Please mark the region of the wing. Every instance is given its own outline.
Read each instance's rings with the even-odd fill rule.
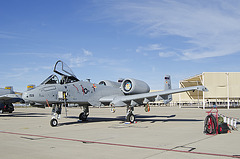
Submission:
[[[0,95],[0,100],[6,101],[9,100],[21,100],[21,97],[19,95],[15,94],[6,94],[1,96]]]
[[[206,87],[202,86],[192,86],[194,87],[190,87],[175,89],[171,89],[163,91],[159,91],[155,92],[145,93],[133,95],[119,96],[110,96],[101,98],[100,101],[104,103],[109,102],[112,106],[116,106],[116,107],[129,105],[134,106],[138,104],[142,104],[145,100],[145,102],[154,101],[164,100],[168,95],[178,93],[189,91],[195,91],[193,90],[204,91],[208,91]]]

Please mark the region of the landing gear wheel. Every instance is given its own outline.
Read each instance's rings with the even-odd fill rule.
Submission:
[[[127,118],[127,122],[134,123],[135,119],[135,118],[134,114],[130,113],[129,113],[126,118]]]
[[[58,123],[57,119],[53,119],[50,121],[50,125],[53,127],[55,127],[59,124]]]
[[[87,116],[83,111],[81,114],[80,112],[79,119],[79,120],[86,121],[87,120]]]

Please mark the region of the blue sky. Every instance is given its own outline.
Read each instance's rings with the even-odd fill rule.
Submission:
[[[7,1],[1,0],[0,5],[0,56],[1,60],[0,67],[0,87],[13,86],[15,91],[25,91],[28,84],[39,84],[52,73],[53,67],[57,60],[62,60],[71,67],[78,78],[84,80],[89,78],[96,83],[104,79],[116,81],[120,78],[134,78],[143,80],[149,84],[152,89],[163,89],[163,75],[171,74],[173,87],[178,87],[179,80],[205,72],[240,72],[240,0],[184,0],[180,1],[158,0],[113,1],[109,0],[41,0],[13,0]]]

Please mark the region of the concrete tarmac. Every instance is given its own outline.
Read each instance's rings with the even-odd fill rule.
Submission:
[[[151,107],[151,112],[145,112],[143,107],[139,107],[135,108],[136,119],[137,123],[133,124],[126,124],[124,121],[126,112],[126,108],[116,108],[116,113],[111,113],[109,108],[91,108],[89,117],[87,122],[78,121],[78,117],[81,110],[80,108],[68,108],[68,118],[65,118],[65,110],[62,111],[62,117],[59,121],[59,126],[55,127],[50,127],[51,112],[50,108],[43,109],[37,108],[16,108],[12,114],[0,114],[0,157],[6,159],[24,158],[25,159],[50,159],[54,158],[63,159],[69,158],[106,159],[120,159],[124,158],[149,159],[160,159],[158,158],[171,159],[187,158],[194,159],[212,159],[240,157],[240,135],[239,131],[232,131],[231,133],[215,135],[207,135],[203,133],[204,120],[206,116],[206,110],[194,108],[160,107]],[[239,118],[240,109],[220,109],[219,113],[228,116]],[[237,126],[239,129],[239,122]]]

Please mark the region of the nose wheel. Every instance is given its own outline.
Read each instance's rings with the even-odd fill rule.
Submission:
[[[56,104],[55,106],[55,103],[52,107],[52,118],[50,122],[50,124],[52,127],[56,127],[58,124],[58,120],[56,119],[60,119],[61,112],[62,108],[61,104]]]
[[[52,120],[51,118],[50,124],[52,127],[56,127],[58,124],[58,123],[57,119],[53,118]]]

